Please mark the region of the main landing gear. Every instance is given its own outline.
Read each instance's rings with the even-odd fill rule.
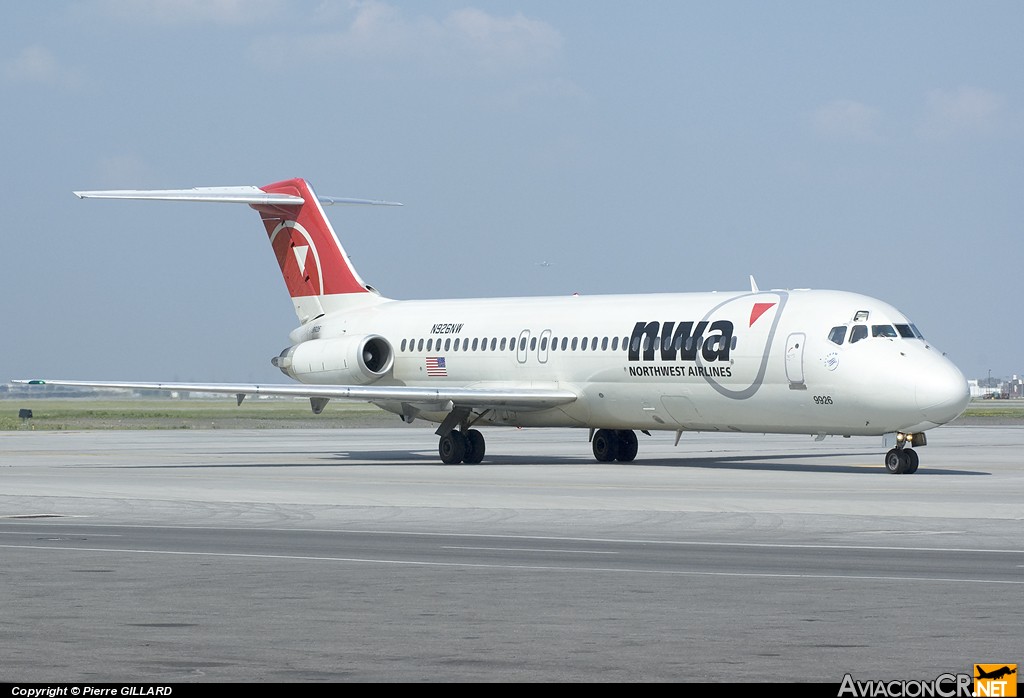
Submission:
[[[638,440],[634,431],[628,430],[621,430],[599,429],[593,434],[592,445],[595,458],[600,462],[609,462],[617,460],[621,462],[634,461],[638,451]]]
[[[912,448],[904,447],[889,449],[885,457],[885,467],[888,472],[894,474],[912,474],[917,471],[919,463],[919,458],[916,452]]]
[[[441,460],[446,464],[456,464],[460,463],[477,464],[483,460],[485,452],[485,441],[481,432],[475,429],[468,429],[464,431],[452,430],[448,434],[440,436],[438,449]]]

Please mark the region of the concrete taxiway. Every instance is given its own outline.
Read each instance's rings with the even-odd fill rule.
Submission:
[[[479,466],[442,466],[430,428],[401,428],[239,431],[11,432],[0,434],[0,550],[4,573],[0,681],[821,681],[934,678],[944,672],[969,672],[974,662],[1020,662],[1024,649],[1016,623],[1024,588],[1024,426],[951,426],[931,432],[916,475],[892,476],[883,470],[881,440],[689,433],[673,448],[671,434],[642,437],[639,460],[629,464],[594,463],[584,431],[489,430],[487,460]]]

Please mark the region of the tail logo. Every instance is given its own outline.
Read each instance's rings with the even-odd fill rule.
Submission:
[[[278,224],[270,234],[270,240],[291,296],[324,295],[324,287],[320,257],[312,237],[304,227],[296,221],[288,220]]]
[[[300,270],[305,275],[305,266],[309,248],[308,246],[297,246],[292,248]]]

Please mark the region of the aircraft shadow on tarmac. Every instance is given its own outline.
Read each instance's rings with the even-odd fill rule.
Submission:
[[[872,464],[845,465],[832,463],[825,464],[812,461],[823,458],[822,454],[788,454],[717,456],[705,454],[680,456],[671,458],[651,458],[615,464],[620,467],[659,467],[770,471],[850,473],[868,475],[889,475],[881,463],[881,456],[854,452],[828,454],[828,458],[843,456],[856,457]],[[421,463],[442,468],[462,467],[477,468],[517,465],[600,465],[587,455],[573,456],[558,456],[504,455],[488,456],[481,464],[469,465],[465,464],[449,465],[437,463],[435,451],[388,451],[340,451],[333,454],[332,460],[355,460],[360,462],[352,465],[360,465],[368,461],[383,465],[408,465]],[[925,466],[915,474],[926,476],[945,475],[991,475],[987,472],[945,468],[931,469]],[[876,467],[872,460],[879,461]]]
[[[686,454],[670,458],[642,458],[629,463],[598,464],[589,455],[569,456],[545,456],[500,454],[486,458],[481,464],[466,464],[448,465],[437,462],[436,452],[432,450],[384,450],[344,451],[325,450],[321,451],[294,451],[295,462],[253,463],[251,452],[235,452],[244,459],[237,463],[115,466],[119,468],[160,469],[267,468],[325,467],[400,466],[418,465],[442,468],[478,468],[538,465],[607,466],[627,468],[656,467],[789,472],[853,473],[864,475],[889,475],[881,463],[875,465],[876,455],[861,452],[780,454],[750,455],[732,455]],[[985,471],[943,468],[930,468],[924,466],[914,475],[922,477],[960,475],[988,476],[992,473]],[[858,463],[854,465],[814,462],[820,458],[850,457],[857,458]],[[310,459],[320,459],[320,464],[311,463]],[[288,452],[280,452],[276,454],[288,456]]]

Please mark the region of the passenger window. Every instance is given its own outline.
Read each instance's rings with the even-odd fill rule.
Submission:
[[[616,351],[618,348],[618,337],[613,337],[612,339],[612,343],[611,347],[612,351]]]
[[[506,348],[506,338],[504,337],[502,338],[501,339],[500,346],[500,350],[504,351]]]
[[[571,341],[571,350],[574,351],[577,349],[578,343],[578,339],[577,337],[573,337]]]
[[[868,337],[868,333],[867,326],[863,325],[855,325],[852,330],[850,337],[850,344],[854,343]]]
[[[561,350],[564,351],[567,349],[568,343],[568,339],[567,337],[563,337],[561,341]]]
[[[451,340],[450,338],[446,338],[445,343],[445,351],[449,351],[451,347]]]
[[[490,351],[495,351],[496,350],[497,340],[496,338],[491,338]]]
[[[589,338],[587,337],[583,337],[582,339],[581,346],[581,350],[585,351],[588,347],[588,342]]]
[[[403,339],[401,343],[401,352],[405,352],[407,344],[407,340]]]
[[[607,337],[603,337],[605,338],[602,338],[601,349],[602,351],[606,351],[608,349],[608,345],[609,341]]]
[[[460,338],[456,338],[454,341],[453,346],[453,351],[459,351],[460,342]]]
[[[526,347],[527,341],[525,336],[524,336],[520,338],[519,346],[519,350],[521,351],[525,351]]]
[[[836,326],[831,329],[828,337],[830,341],[838,345],[842,345],[845,340],[847,330],[847,326]]]
[[[547,346],[548,338],[544,336],[541,340],[541,343],[540,348],[542,352],[547,351]]]
[[[474,338],[472,341],[472,350],[476,351],[478,348],[478,344],[479,342],[478,338]]]
[[[421,352],[423,351],[424,341],[421,337],[418,341],[418,351]]]
[[[890,325],[872,325],[872,337],[880,337],[895,338],[897,335],[895,329]]]

